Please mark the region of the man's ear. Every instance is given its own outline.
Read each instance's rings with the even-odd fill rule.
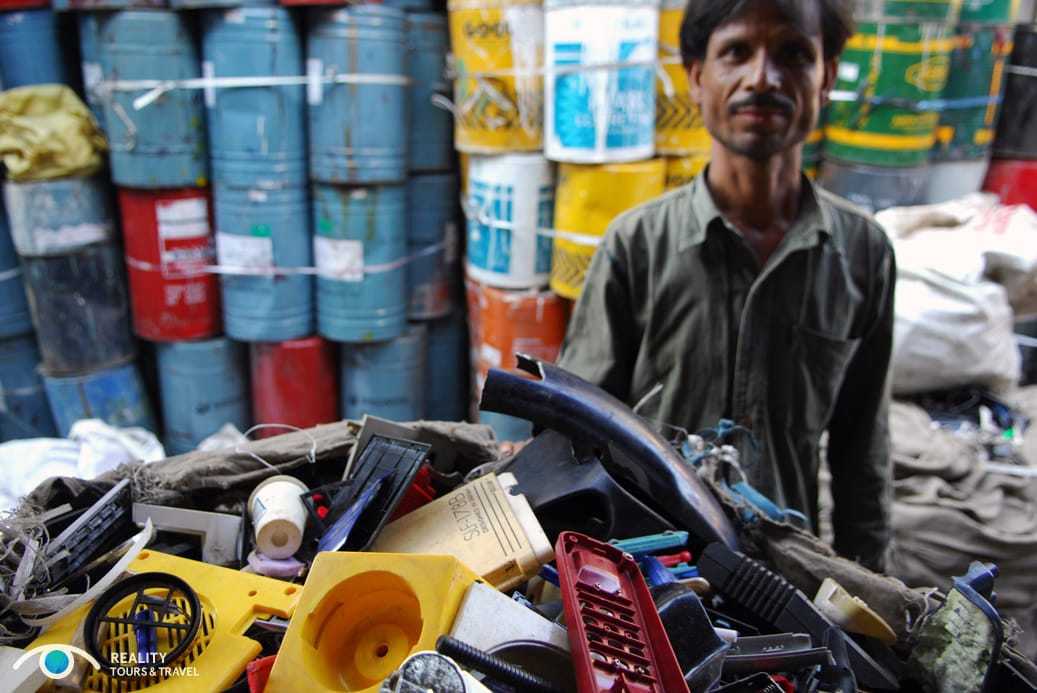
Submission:
[[[695,105],[700,105],[702,66],[701,60],[695,59],[685,69],[688,77],[689,89],[691,100]]]
[[[838,62],[838,58],[823,62],[823,73],[822,84],[820,92],[820,107],[825,108],[830,102],[830,92],[835,87]]]

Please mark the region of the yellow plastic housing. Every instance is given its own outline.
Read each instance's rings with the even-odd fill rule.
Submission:
[[[236,681],[249,663],[262,652],[260,643],[243,635],[255,620],[277,616],[290,619],[302,597],[303,586],[274,579],[145,549],[130,563],[127,570],[134,573],[157,572],[171,573],[185,580],[198,594],[202,609],[203,624],[195,638],[195,644],[176,665],[174,673],[166,678],[116,679],[103,672],[90,669],[82,686],[82,691],[112,693],[127,691],[154,691],[158,693],[199,693],[223,691]],[[48,644],[70,644],[83,647],[82,634],[77,632],[91,607],[88,603],[48,629],[26,649]],[[132,629],[128,628],[110,633],[100,649],[106,652],[134,651]]]
[[[284,693],[332,691],[374,691],[413,652],[434,649],[437,637],[449,632],[465,592],[480,576],[451,556],[389,554],[366,552],[325,552],[318,554],[309,573],[296,617],[292,620],[276,658],[265,693]]]

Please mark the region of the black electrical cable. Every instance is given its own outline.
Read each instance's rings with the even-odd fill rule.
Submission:
[[[436,651],[455,660],[460,665],[473,669],[502,682],[516,687],[520,690],[541,693],[564,693],[562,689],[550,681],[517,666],[501,658],[448,635],[440,635],[435,644]]]

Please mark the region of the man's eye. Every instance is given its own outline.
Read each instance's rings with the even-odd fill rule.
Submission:
[[[781,50],[779,54],[782,60],[787,63],[804,63],[813,61],[813,53],[809,48],[800,44],[786,44]]]
[[[730,44],[721,50],[721,57],[738,60],[745,59],[750,53],[748,46],[744,44]]]

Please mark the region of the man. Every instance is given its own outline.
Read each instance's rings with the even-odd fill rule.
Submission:
[[[893,334],[894,255],[885,235],[872,219],[844,201],[820,189],[800,172],[802,142],[813,129],[834,80],[838,56],[852,30],[852,16],[837,0],[690,0],[681,29],[681,51],[693,98],[713,139],[710,164],[694,182],[620,215],[613,221],[592,261],[557,363],[633,405],[645,398],[639,411],[645,418],[695,431],[728,418],[750,429],[758,447],[743,449],[742,462],[751,484],[780,505],[803,512],[817,525],[819,447],[823,431],[828,431],[827,455],[832,474],[834,549],[872,569],[882,570],[889,536],[890,475],[886,376]],[[659,382],[662,390],[646,397]]]

